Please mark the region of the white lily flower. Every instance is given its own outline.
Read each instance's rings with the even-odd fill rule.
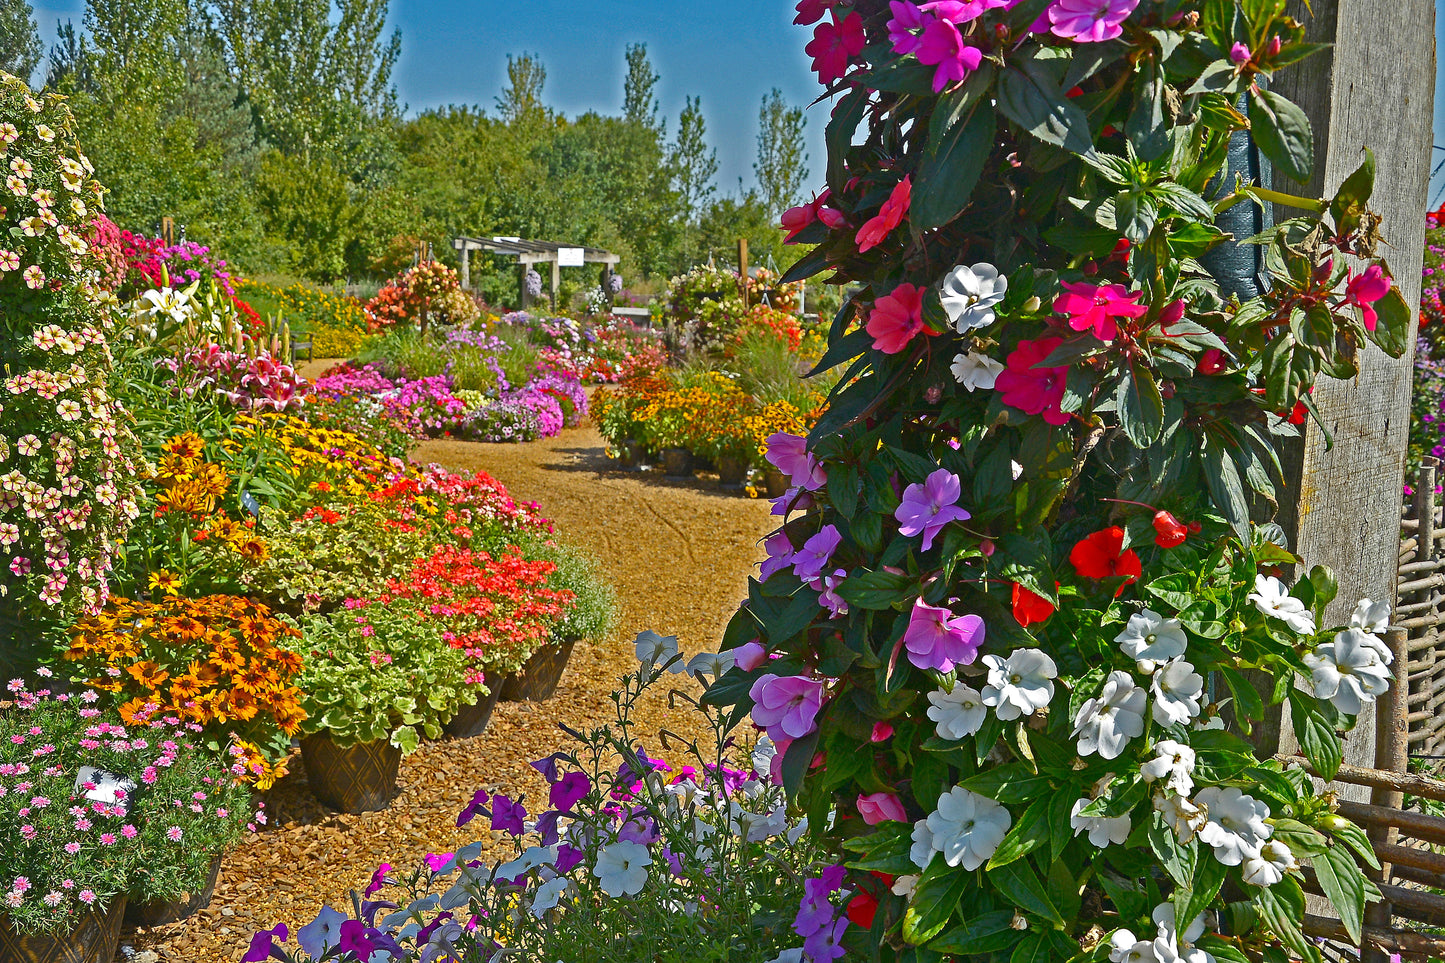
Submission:
[[[1187,638],[1178,619],[1164,617],[1147,608],[1136,614],[1131,615],[1125,628],[1115,639],[1127,656],[1137,661],[1139,672],[1153,673],[1158,665],[1184,655],[1187,647]]]
[[[1011,814],[1002,806],[993,800],[958,785],[939,797],[937,809],[924,820],[931,835],[933,848],[942,853],[949,866],[960,866],[971,871],[984,864],[996,851],[1012,823]]]
[[[1247,596],[1263,614],[1286,622],[1292,630],[1300,634],[1309,635],[1317,631],[1314,618],[1302,601],[1292,597],[1278,578],[1262,575],[1256,575],[1256,591]]]
[[[751,754],[751,759],[754,771],[760,779],[770,779],[772,761],[777,752],[776,746],[765,734],[760,736]]]
[[[1313,691],[1316,698],[1327,698],[1340,712],[1355,717],[1379,695],[1389,690],[1390,673],[1372,641],[1373,637],[1357,628],[1348,628],[1339,633],[1332,642],[1319,646],[1314,653],[1307,654],[1303,659],[1312,672]]]
[[[1197,794],[1195,802],[1206,810],[1207,822],[1198,832],[1199,838],[1213,849],[1215,857],[1222,865],[1238,866],[1249,856],[1258,852],[1258,846],[1272,834],[1272,828],[1264,821],[1271,815],[1267,805],[1235,788],[1208,787]]]
[[[1006,369],[1004,364],[983,353],[969,351],[956,355],[950,367],[951,372],[957,381],[971,393],[977,389],[994,389],[997,377]]]
[[[951,270],[942,283],[940,291],[940,300],[949,320],[959,333],[986,326],[995,320],[994,306],[1001,302],[1007,291],[1007,278],[1001,275],[994,265],[985,262],[970,266],[959,265]]]
[[[1116,670],[1109,675],[1099,696],[1088,700],[1081,707],[1076,717],[1073,735],[1077,737],[1078,754],[1085,756],[1097,753],[1104,759],[1114,759],[1120,755],[1130,739],[1142,735],[1147,697],[1145,690],[1135,684],[1127,672]]]
[[[1141,765],[1141,774],[1147,783],[1163,782],[1165,789],[1187,797],[1193,790],[1192,774],[1196,761],[1196,754],[1190,746],[1168,739],[1157,742],[1154,748],[1157,755]]]
[[[936,733],[942,739],[959,740],[978,732],[986,718],[987,711],[977,690],[958,682],[950,693],[941,689],[928,693],[927,698],[930,705],[927,711],[928,718],[936,723]]]
[[[1242,865],[1243,882],[1256,886],[1267,887],[1278,883],[1288,871],[1298,869],[1298,864],[1287,845],[1277,840],[1270,840],[1261,846],[1258,853],[1248,857]]]
[[[1057,677],[1057,667],[1048,655],[1037,649],[1015,649],[1006,659],[996,655],[985,655],[982,662],[988,667],[987,684],[982,692],[984,705],[994,708],[999,720],[1008,721],[1029,716],[1046,707],[1052,699],[1054,692],[1053,679]]]
[[[1189,662],[1181,659],[1169,663],[1155,673],[1152,683],[1152,690],[1155,697],[1152,708],[1153,719],[1159,724],[1165,726],[1184,724],[1198,717],[1202,712],[1200,702],[1204,692],[1204,679]]]
[[[896,877],[890,889],[893,894],[911,899],[921,878],[919,874],[909,874]]]
[[[1109,844],[1121,845],[1127,840],[1132,830],[1132,824],[1127,814],[1117,817],[1082,816],[1080,812],[1092,802],[1088,797],[1082,797],[1073,804],[1070,815],[1070,825],[1076,836],[1086,832],[1090,843],[1097,848],[1103,848]]]
[[[686,668],[687,673],[694,676],[706,674],[711,676],[715,679],[720,677],[732,668],[735,663],[736,656],[732,650],[718,653],[702,653],[695,656],[687,663]]]

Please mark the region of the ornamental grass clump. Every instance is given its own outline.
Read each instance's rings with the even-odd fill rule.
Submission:
[[[1315,413],[1309,390],[1318,376],[1353,377],[1362,351],[1403,352],[1412,318],[1379,256],[1371,155],[1327,200],[1288,196],[1224,174],[1229,141],[1247,128],[1275,171],[1307,183],[1314,158],[1304,112],[1258,80],[1312,51],[1280,4],[1214,3],[1183,13],[1161,2],[934,4],[802,2],[801,21],[818,23],[808,53],[834,95],[826,192],[787,217],[796,241],[817,245],[788,272],[791,281],[822,273],[852,291],[832,325],[822,366],[844,372],[808,438],[772,436],[767,457],[795,486],[774,507],[785,520],[723,643],[739,663],[709,689],[705,702],[752,716],[779,746],[782,785],[879,905],[870,927],[845,931],[841,944],[862,958],[1098,959],[1321,959],[1304,927],[1305,885],[1318,887],[1358,942],[1375,859],[1367,839],[1297,765],[1258,751],[1245,737],[1263,720],[1287,712],[1305,760],[1326,780],[1341,765],[1342,736],[1391,682],[1387,605],[1335,606],[1335,578],[1291,553],[1279,525],[1255,524],[1282,491],[1281,454]],[[1281,204],[1297,214],[1255,237],[1267,291],[1205,267],[1233,240],[1214,221],[1239,204]]]
[[[168,902],[203,889],[213,857],[238,842],[246,830],[265,819],[252,803],[249,790],[237,783],[239,761],[219,758],[199,745],[198,726],[169,713],[151,712],[124,724],[114,712],[97,708],[100,698],[93,690],[57,695],[46,689],[30,691],[18,679],[9,683],[0,716],[0,838],[4,842],[4,859],[0,866],[0,914],[18,933],[65,936],[93,909],[102,910],[126,895],[138,902]]]

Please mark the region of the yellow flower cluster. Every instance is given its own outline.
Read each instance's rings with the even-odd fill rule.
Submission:
[[[280,288],[254,280],[238,279],[233,283],[238,296],[254,306],[262,314],[277,313],[296,330],[313,330],[319,326],[340,329],[358,329],[364,333],[367,322],[361,303],[353,298],[330,294],[302,284],[293,284],[285,288]]]
[[[333,327],[328,325],[313,325],[310,330],[313,358],[351,358],[357,353],[368,335],[365,330]]]
[[[783,432],[799,436],[807,434],[809,424],[802,413],[790,401],[780,400],[765,405],[760,411],[744,418],[744,427],[750,443],[756,450],[759,464],[768,450],[766,439],[776,432]]]

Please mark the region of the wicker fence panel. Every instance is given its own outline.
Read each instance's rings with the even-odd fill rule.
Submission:
[[[1441,624],[1445,619],[1445,519],[1442,515],[1442,501],[1436,493],[1439,465],[1434,458],[1426,460],[1414,481],[1414,491],[1402,507],[1402,534],[1397,583],[1396,604],[1392,623],[1407,631],[1408,662],[1402,677],[1407,680],[1407,719],[1409,731],[1409,755],[1414,758],[1445,758],[1445,651],[1441,651]]]

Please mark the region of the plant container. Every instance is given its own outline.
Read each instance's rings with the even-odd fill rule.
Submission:
[[[503,688],[510,676],[490,684],[488,694],[480,696],[475,704],[470,706],[461,706],[455,716],[443,726],[443,734],[448,739],[466,739],[482,735],[487,728]]]
[[[129,927],[155,927],[186,919],[210,905],[218,879],[223,853],[218,851],[212,858],[207,878],[202,888],[182,899],[167,901],[148,901],[128,900],[124,914],[124,926]]]
[[[691,451],[685,448],[667,448],[662,451],[662,456],[664,471],[668,477],[689,477],[693,471],[693,456]]]
[[[556,642],[551,642],[535,651],[521,670],[507,679],[501,687],[503,701],[523,701],[540,702],[549,699],[554,693],[578,640],[573,637]]]
[[[360,813],[386,809],[394,796],[402,751],[384,739],[340,748],[328,735],[317,734],[301,739],[300,746],[310,788],[319,801],[331,808],[346,813]]]
[[[740,490],[745,486],[749,468],[749,464],[745,460],[728,457],[722,457],[717,460],[717,468],[719,475],[721,488],[727,490]]]
[[[116,954],[125,913],[126,898],[122,895],[106,907],[94,909],[87,913],[71,931],[57,936],[26,936],[13,931],[4,915],[0,915],[0,963],[111,963]]]

